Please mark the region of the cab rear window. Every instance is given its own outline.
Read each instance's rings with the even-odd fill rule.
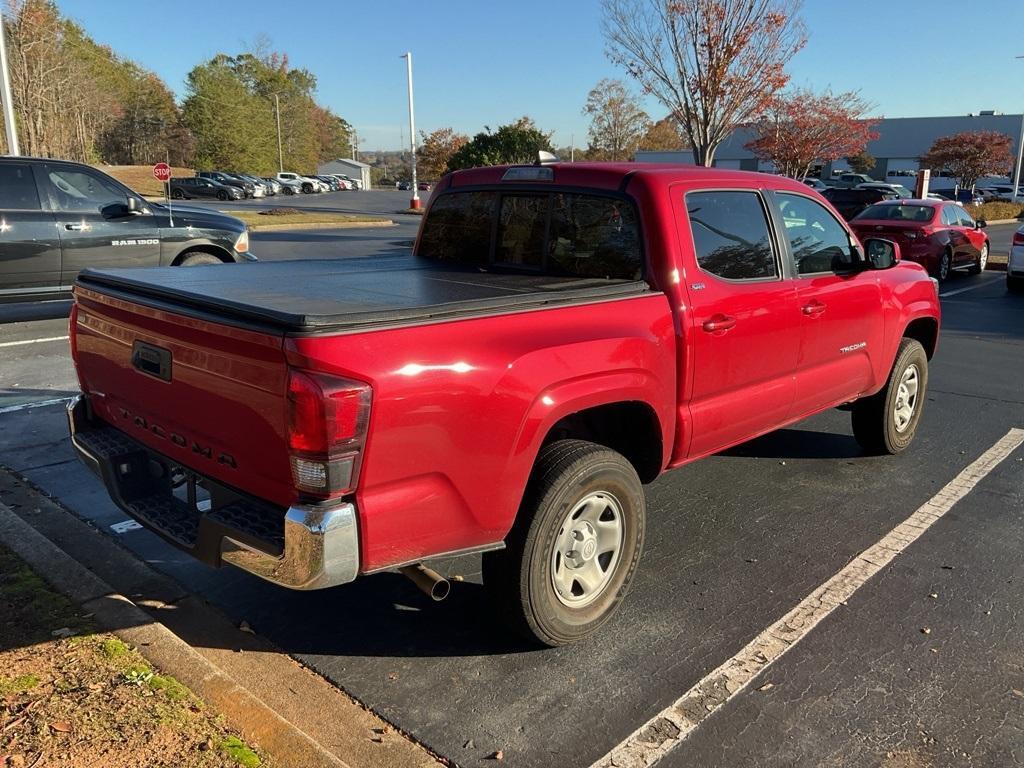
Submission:
[[[31,169],[27,164],[4,163],[0,165],[0,209],[17,210],[40,210],[40,205],[36,187]]]
[[[642,278],[642,257],[637,216],[633,205],[624,199],[568,192],[501,192],[489,190],[446,193],[433,201],[422,231],[417,255],[423,258],[477,266],[483,268],[541,272],[554,275],[623,280],[633,280]]]

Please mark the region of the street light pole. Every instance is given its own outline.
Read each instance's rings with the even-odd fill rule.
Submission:
[[[0,11],[0,101],[2,101],[3,113],[8,151],[9,155],[20,155],[15,119],[10,86],[10,80],[2,11]]]
[[[407,64],[408,94],[410,137],[411,163],[412,175],[412,198],[410,202],[410,208],[415,210],[420,208],[420,199],[418,193],[418,189],[416,159],[416,145],[414,119],[413,83],[412,76],[412,56],[411,52],[407,52],[399,58],[406,58]]]
[[[1022,114],[1021,128],[1018,136],[1017,157],[1014,173],[1013,186],[1011,199],[1017,203],[1018,186],[1020,181],[1022,161],[1024,158],[1024,114]],[[1016,56],[1015,59],[1024,59],[1024,56]]]
[[[279,93],[274,93],[276,115],[277,133],[277,137],[279,160],[279,172],[284,173],[283,164],[282,139],[281,134],[280,110],[279,101]]]

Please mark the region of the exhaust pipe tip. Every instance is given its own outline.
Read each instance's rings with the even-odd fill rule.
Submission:
[[[443,601],[450,593],[450,582],[435,571],[421,564],[409,565],[397,569],[408,578],[423,592],[436,602]]]

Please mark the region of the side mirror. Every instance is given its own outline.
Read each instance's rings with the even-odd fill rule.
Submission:
[[[976,228],[979,229],[985,229],[987,226],[987,221],[983,219],[980,219],[976,221]]]
[[[891,269],[900,259],[899,245],[892,241],[878,238],[869,238],[864,241],[866,256],[871,269],[880,270]]]

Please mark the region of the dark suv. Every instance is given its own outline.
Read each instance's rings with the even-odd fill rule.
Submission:
[[[87,267],[113,267],[214,264],[256,260],[248,252],[248,234],[243,221],[211,211],[173,207],[148,202],[111,177],[87,165],[50,159],[0,156],[0,300],[23,300],[63,294],[69,291],[79,271]]]
[[[240,178],[232,174],[216,171],[200,171],[195,175],[199,178],[207,178],[225,185],[237,187],[242,189],[246,198],[252,198],[255,194],[255,186],[253,183]]]
[[[172,198],[176,199],[207,198],[215,198],[222,201],[243,199],[246,195],[241,188],[227,185],[210,179],[197,177],[185,177],[183,178],[171,178],[170,183],[170,190]]]

